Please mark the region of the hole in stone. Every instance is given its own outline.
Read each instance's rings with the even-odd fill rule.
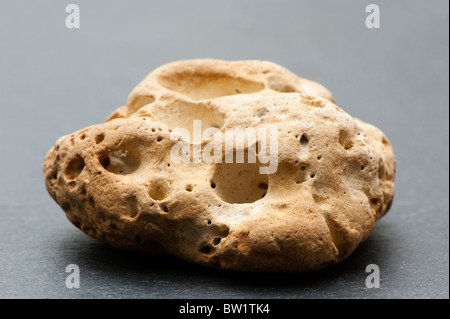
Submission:
[[[212,252],[212,248],[208,245],[205,245],[200,248],[200,252],[203,254],[210,254]]]
[[[104,140],[105,136],[103,133],[101,133],[97,135],[95,140],[96,144],[99,144]]]
[[[213,244],[213,245],[217,245],[220,244],[221,240],[221,238],[219,237],[215,238],[214,237]]]
[[[249,203],[254,202],[262,198],[267,191],[268,185],[268,176],[265,174],[260,174],[260,167],[262,166],[256,157],[256,163],[248,163],[248,152],[244,152],[244,159],[245,163],[224,163],[218,163],[215,165],[215,169],[213,177],[216,194],[224,201],[230,203]],[[234,158],[237,158],[235,151]]]
[[[162,137],[160,136],[157,137],[157,142],[158,142],[162,141]]]
[[[72,188],[76,186],[76,182],[74,181],[72,181],[68,183],[68,186]]]
[[[159,84],[170,90],[183,94],[193,100],[213,99],[218,97],[245,93],[251,93],[260,91],[264,89],[264,84],[241,78],[231,76],[220,72],[193,67],[182,69],[178,67],[167,71],[159,76],[158,80]]]
[[[211,225],[212,223],[211,219],[210,221],[209,219],[207,222],[208,225]]]
[[[192,185],[187,185],[185,188],[186,191],[191,192],[193,189]]]
[[[307,166],[308,165],[304,164],[300,166],[299,170],[296,175],[296,183],[299,184],[305,182],[308,178]]]
[[[80,137],[81,140],[84,140],[86,137],[87,136],[83,133]]]
[[[111,162],[109,156],[105,156],[105,157],[100,158],[100,162],[102,166],[106,169],[107,169]]]
[[[121,175],[131,174],[139,168],[140,164],[140,159],[139,155],[137,151],[124,149],[120,150],[112,151],[100,157],[99,160],[100,164],[107,170],[112,173],[116,174]]]
[[[78,155],[70,161],[67,166],[65,172],[66,177],[69,179],[75,179],[81,173],[84,168],[85,164],[84,160]]]
[[[125,203],[127,207],[127,213],[130,218],[133,218],[137,216],[139,212],[139,204],[137,198],[133,195],[127,198]]]
[[[211,188],[214,188],[212,189],[216,188],[216,186],[215,182],[211,181]]]
[[[345,130],[341,130],[339,134],[339,142],[344,149],[347,150],[351,149],[352,148],[354,144],[352,140],[352,136],[349,131]]]
[[[308,140],[307,136],[303,134],[300,139],[300,144],[306,146],[308,144]]]
[[[160,181],[154,181],[152,182],[151,182],[149,187],[148,189],[148,193],[151,198],[155,200],[162,200],[166,198],[169,192],[169,188],[164,182]]]
[[[221,236],[224,238],[228,236],[230,231],[229,232],[229,228],[225,226],[225,228],[221,230],[220,235]]]
[[[366,168],[366,164],[361,162],[357,160],[353,160],[349,162],[348,167],[348,174],[357,176],[361,174]]]
[[[322,158],[323,157],[319,155],[317,158],[318,161],[319,159],[319,162]]]
[[[169,210],[166,204],[161,204],[159,205],[162,210],[167,213],[169,212]]]
[[[379,203],[379,199],[377,198],[373,198],[372,197],[371,202],[373,205],[377,205]]]
[[[315,174],[311,174],[310,176],[311,178],[315,178],[316,175]]]

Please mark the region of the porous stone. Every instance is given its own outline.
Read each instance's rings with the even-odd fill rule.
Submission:
[[[276,64],[260,61],[193,60],[171,63],[155,70],[130,93],[127,105],[118,109],[110,115],[105,123],[91,126],[60,138],[46,156],[44,163],[45,182],[49,193],[62,208],[71,222],[87,234],[118,248],[155,252],[165,252],[196,263],[229,270],[264,272],[297,272],[318,269],[340,261],[349,256],[371,233],[376,223],[390,208],[394,195],[395,159],[390,142],[378,128],[353,118],[336,105],[330,92],[320,84],[300,78]],[[270,174],[261,174],[258,147],[259,139],[244,144],[245,163],[176,162],[171,155],[174,144],[184,140],[191,147],[205,148],[213,137],[203,139],[197,143],[192,139],[194,120],[201,120],[202,128],[213,127],[223,133],[228,129],[275,129],[278,136],[277,171]],[[256,163],[249,162],[249,154],[255,155]],[[236,154],[240,149],[236,147],[231,150]]]

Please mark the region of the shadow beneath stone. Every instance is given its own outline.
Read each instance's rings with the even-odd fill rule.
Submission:
[[[382,229],[377,227],[372,235],[354,251],[352,255],[344,261],[321,270],[295,274],[271,274],[238,272],[221,270],[198,265],[168,255],[126,251],[120,250],[90,238],[80,233],[72,232],[59,240],[58,255],[66,264],[75,263],[80,267],[84,286],[91,287],[92,291],[104,289],[109,286],[113,297],[142,298],[246,298],[321,298],[327,296],[327,288],[333,286],[333,296],[338,298],[340,289],[349,290],[353,285],[355,289],[365,289],[366,265],[382,261],[389,252],[390,241],[384,233],[393,234],[388,225],[383,225]]]

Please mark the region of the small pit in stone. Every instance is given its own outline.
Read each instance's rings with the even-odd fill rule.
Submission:
[[[299,184],[307,181],[308,175],[307,165],[308,164],[304,163],[299,167],[299,169],[296,173],[295,181],[297,185],[298,184]]]
[[[345,150],[349,150],[353,147],[354,143],[352,139],[352,136],[350,132],[346,130],[341,130],[339,134],[339,142],[341,145]]]
[[[103,133],[101,133],[97,135],[95,140],[96,144],[99,144],[104,140],[105,136]]]
[[[166,204],[162,204],[162,203],[159,205],[160,207],[163,211],[163,212],[168,213],[169,211],[169,210]]]
[[[300,139],[300,143],[301,145],[306,146],[308,144],[308,140],[307,136],[303,134]]]
[[[77,178],[78,176],[82,171],[84,169],[85,163],[82,157],[78,155],[71,160],[70,160],[65,170],[65,174],[66,178],[71,180]]]
[[[139,213],[139,203],[136,197],[137,196],[131,195],[133,196],[129,196],[125,201],[127,215],[131,218],[135,218]]]
[[[309,140],[307,136],[308,135],[303,134],[300,138],[300,152],[301,156],[306,156],[309,150]]]
[[[210,254],[212,251],[213,250],[211,246],[207,245],[205,245],[200,248],[200,252],[203,254]]]
[[[150,184],[148,188],[148,193],[151,198],[159,201],[164,199],[167,197],[170,190],[169,185],[168,187],[167,183],[160,179],[158,179],[150,182]]]

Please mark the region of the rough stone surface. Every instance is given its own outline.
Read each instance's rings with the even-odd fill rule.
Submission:
[[[118,109],[102,124],[92,126],[60,138],[46,156],[44,164],[45,181],[49,193],[65,212],[68,219],[86,234],[120,248],[168,253],[196,263],[233,270],[265,272],[296,272],[318,269],[343,260],[370,235],[377,220],[389,210],[394,197],[395,158],[389,141],[379,129],[352,117],[335,105],[331,93],[320,84],[300,78],[283,68],[270,62],[252,61],[229,62],[216,60],[179,61],[160,67],[149,75],[130,94],[127,105]],[[249,163],[247,156],[244,163],[177,163],[171,159],[170,150],[182,138],[193,144],[179,128],[192,132],[193,120],[201,120],[202,128],[214,127],[223,132],[227,129],[276,129],[278,133],[278,169],[274,174],[259,174],[260,162]],[[249,143],[245,145],[246,156],[255,150],[256,144]],[[212,137],[199,143],[203,149],[211,141]]]

